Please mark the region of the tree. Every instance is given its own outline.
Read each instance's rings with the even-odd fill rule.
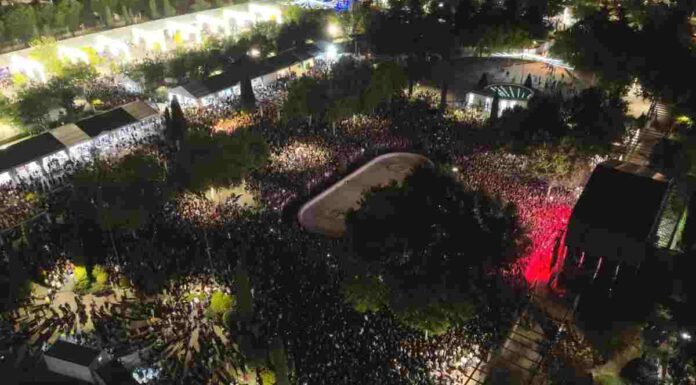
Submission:
[[[58,46],[55,38],[49,37],[43,37],[32,40],[29,44],[31,47],[28,57],[41,63],[47,73],[56,76],[61,76],[63,73],[64,63],[58,58]]]
[[[311,77],[302,77],[292,82],[288,87],[287,96],[282,107],[283,120],[288,120],[298,118],[306,118],[311,126],[314,117],[320,116],[325,109],[327,99],[325,87],[316,79]]]
[[[364,101],[365,108],[369,110],[374,110],[381,102],[385,101],[390,104],[395,94],[401,93],[407,84],[407,77],[403,69],[393,61],[380,63],[374,71],[371,78],[370,84],[365,92]]]
[[[259,168],[264,165],[268,157],[268,146],[262,137],[245,129],[240,129],[229,135],[224,133],[215,133],[211,134],[201,129],[191,130],[187,133],[177,157],[178,179],[189,191],[200,194],[204,193],[212,188],[226,187],[239,182],[250,172]]]
[[[197,12],[209,9],[211,6],[211,4],[205,0],[195,0],[192,6],[191,5],[191,9]]]
[[[406,62],[406,72],[408,80],[408,94],[409,98],[412,96],[414,83],[419,80],[423,77],[426,71],[426,67],[424,62],[418,57],[414,55],[409,55]]]
[[[531,73],[530,75],[529,73],[524,82],[524,86],[530,88],[534,87],[533,86],[532,82]]]
[[[242,108],[247,111],[255,109],[256,105],[256,100],[250,78],[247,74],[240,83],[240,91],[241,95],[240,96]]]
[[[37,22],[36,15],[33,7],[22,4],[18,4],[10,7],[3,19],[6,31],[8,31],[10,38],[15,41],[27,41],[38,35]]]
[[[20,126],[20,118],[18,110],[16,105],[11,103],[9,99],[4,96],[0,96],[0,124],[3,124],[11,126]]]
[[[92,276],[97,284],[102,286],[107,284],[108,280],[108,273],[102,265],[95,265],[92,269]]]
[[[608,10],[602,9],[592,13],[575,24],[570,29],[557,33],[554,44],[551,49],[552,54],[561,58],[578,69],[590,71],[596,73],[601,81],[617,89],[621,89],[629,85],[634,79],[633,74],[640,56],[635,46],[639,40],[637,35],[626,23],[623,19],[610,21]]]
[[[175,96],[170,103],[171,118],[167,120],[167,131],[166,135],[170,140],[172,144],[173,142],[179,149],[181,141],[185,138],[187,130],[187,121],[182,110],[177,98]]]
[[[627,118],[626,113],[627,109],[626,102],[618,95],[607,93],[595,87],[583,90],[569,102],[568,111],[570,135],[574,138],[579,151],[593,155],[598,154],[606,154],[610,152],[613,142],[621,141],[626,133]]]
[[[215,313],[220,316],[231,310],[234,304],[234,299],[231,295],[224,293],[220,291],[217,291],[212,294],[210,302],[210,309]]]
[[[66,28],[72,32],[75,32],[79,27],[81,23],[81,15],[83,8],[82,3],[76,0],[62,0],[56,5],[54,16],[54,26],[57,28]]]
[[[160,16],[157,5],[156,0],[149,0],[148,3],[148,7],[149,15],[150,19],[156,19],[160,17]]]
[[[483,89],[487,86],[489,82],[488,83],[487,73],[483,72],[477,84],[477,88],[482,90]]]
[[[143,226],[158,203],[163,198],[161,194],[165,176],[163,168],[155,157],[150,155],[137,153],[127,155],[112,167],[97,163],[94,167],[77,173],[74,178],[75,192],[73,197],[75,208],[86,214],[91,215],[104,231],[112,231],[117,229],[134,230]],[[83,208],[92,205],[92,210]]]
[[[432,78],[440,88],[440,111],[445,111],[447,104],[447,96],[449,84],[454,80],[454,70],[452,66],[448,61],[444,60],[439,60],[435,65],[432,70]]]
[[[350,304],[354,309],[360,313],[371,312],[377,312],[388,306],[389,302],[389,290],[387,286],[376,277],[355,276],[343,282],[343,290],[346,302]]]
[[[376,279],[388,288],[388,304],[405,323],[413,327],[435,333],[441,333],[449,327],[471,317],[480,296],[473,294],[481,279],[494,270],[509,263],[520,247],[522,231],[514,208],[482,193],[467,191],[449,175],[428,167],[422,167],[417,169],[400,184],[393,183],[386,187],[374,190],[363,197],[360,208],[348,213],[346,220],[345,246],[347,250],[343,260],[348,286],[347,294],[357,292],[349,286],[361,281],[374,285]]]
[[[84,266],[76,266],[73,270],[74,277],[75,283],[75,289],[79,292],[85,292],[89,289],[91,285],[91,281],[88,272],[87,268]]]
[[[493,98],[491,107],[490,118],[494,121],[498,118],[500,113],[499,110],[500,98],[497,92],[495,92]]]
[[[47,4],[42,4],[35,8],[35,12],[36,16],[37,24],[42,35],[48,36],[52,34],[55,9],[55,6],[51,3]]]
[[[165,17],[170,17],[176,15],[176,9],[171,5],[170,0],[162,0],[162,4],[163,13]]]

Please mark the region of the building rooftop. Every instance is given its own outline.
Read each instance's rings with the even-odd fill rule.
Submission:
[[[87,367],[99,356],[100,352],[94,349],[61,340],[59,340],[54,343],[45,354],[45,356],[53,357],[65,361],[71,362],[82,366]]]
[[[19,142],[0,151],[0,171],[14,168],[30,162],[36,159],[65,149],[64,145],[50,133],[47,132]]]
[[[643,257],[662,209],[663,199],[667,191],[669,183],[663,175],[641,166],[617,161],[607,161],[597,166],[590,177],[584,190],[574,208],[569,222],[566,243],[572,247],[578,247],[593,255],[614,259],[638,262]]]

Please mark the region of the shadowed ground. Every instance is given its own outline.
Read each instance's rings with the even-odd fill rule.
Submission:
[[[298,220],[303,227],[309,231],[332,237],[341,237],[345,230],[345,216],[348,211],[359,207],[363,193],[373,188],[386,185],[394,181],[402,181],[417,166],[423,164],[433,164],[430,160],[420,155],[408,153],[392,153],[377,157],[326,190],[303,206],[298,215]]]

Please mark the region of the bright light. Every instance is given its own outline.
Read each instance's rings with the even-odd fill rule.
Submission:
[[[129,46],[122,41],[109,38],[102,35],[96,35],[96,42],[94,46],[98,53],[102,53],[108,49],[110,55],[114,57],[121,57],[126,61],[130,61],[131,57],[130,50]]]
[[[255,3],[249,3],[248,8],[250,14],[260,16],[257,21],[274,21],[279,24],[282,23],[282,11],[277,7],[270,5],[261,4]]]
[[[682,339],[687,340],[685,341],[690,341],[692,338],[692,336],[687,332],[682,332],[680,335]]]
[[[260,56],[261,52],[256,48],[251,48],[249,52],[249,55],[254,58],[258,58]]]
[[[444,3],[442,2],[441,1],[438,5],[439,8],[443,8],[444,7]]]
[[[341,29],[340,26],[334,23],[330,23],[327,27],[327,32],[330,36],[334,38],[338,37],[341,33]]]
[[[458,167],[453,167],[452,170],[452,172],[456,173],[460,171],[459,170]]]
[[[46,82],[46,77],[44,67],[41,63],[18,55],[13,55],[11,59],[11,64],[10,66],[11,72],[17,73],[21,73],[33,80],[39,80],[42,82]]]
[[[68,61],[72,64],[77,64],[81,62],[85,64],[89,64],[89,59],[88,55],[84,52],[78,49],[70,47],[64,46],[57,46],[57,54],[59,59]]]
[[[326,55],[327,59],[332,60],[336,58],[338,54],[338,51],[336,46],[332,44],[330,44],[326,49]]]

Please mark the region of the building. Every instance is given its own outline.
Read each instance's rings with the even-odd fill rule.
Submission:
[[[466,98],[466,107],[479,109],[487,116],[489,116],[493,108],[494,95],[498,94],[498,117],[506,110],[516,106],[527,107],[528,101],[535,93],[533,89],[520,85],[516,84],[499,83],[485,86],[482,90],[475,90],[467,93]]]
[[[65,376],[91,383],[96,383],[93,374],[97,368],[106,357],[104,354],[97,350],[65,341],[57,340],[44,354],[44,360],[48,369],[52,372]]]
[[[656,247],[657,228],[664,211],[670,185],[670,181],[663,175],[644,167],[629,163],[612,160],[599,164],[592,173],[582,194],[574,207],[567,228],[565,243],[568,248],[566,257],[561,263],[560,269],[564,278],[575,277],[592,277],[593,280],[600,275],[614,281],[622,268],[637,270]]]
[[[90,159],[94,153],[107,153],[114,149],[115,144],[131,135],[131,131],[143,128],[156,131],[161,123],[161,117],[158,110],[144,101],[136,101],[103,113],[69,124],[53,129],[41,134],[16,143],[0,151],[0,185],[12,183],[19,183],[59,172],[68,161],[79,163]]]
[[[179,86],[171,88],[168,92],[168,99],[172,100],[175,96],[181,105],[191,105],[204,106],[212,103],[217,100],[240,95],[240,83],[248,76],[254,88],[270,85],[279,79],[289,76],[291,72],[299,76],[314,65],[314,60],[321,55],[320,51],[314,46],[285,51],[259,62],[239,62],[233,65],[221,74],[215,75],[203,80],[195,80]]]

